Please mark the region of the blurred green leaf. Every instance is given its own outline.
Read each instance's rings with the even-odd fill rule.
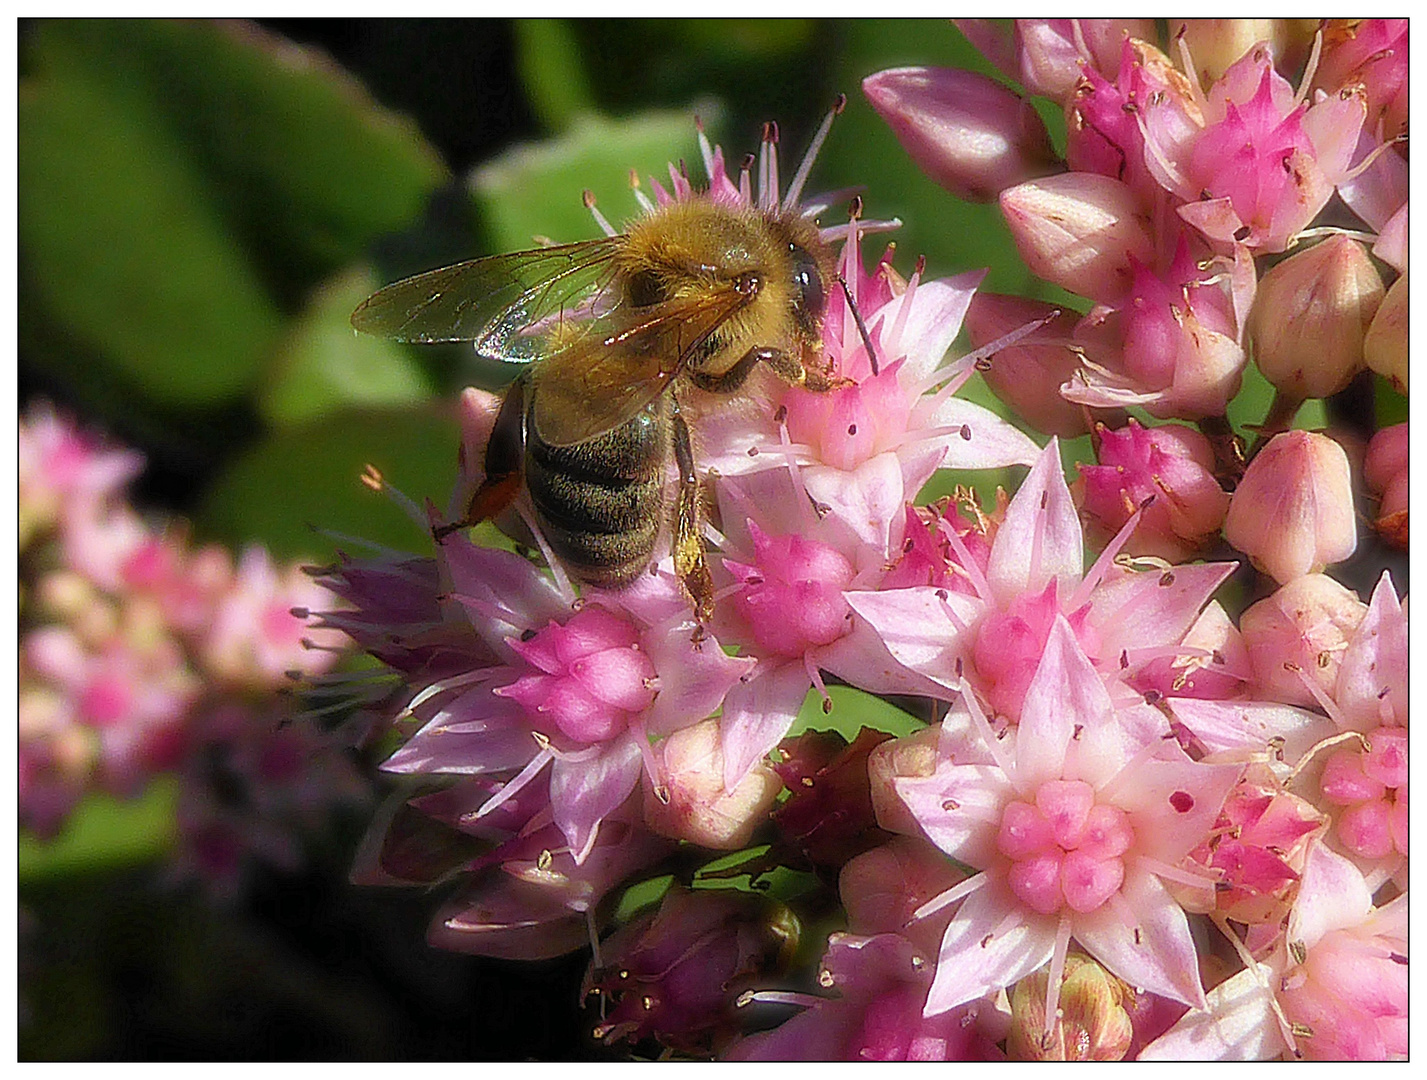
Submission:
[[[642,182],[652,175],[668,186],[667,163],[685,159],[697,173],[699,160],[693,111],[661,111],[641,114],[626,120],[613,120],[589,114],[579,116],[562,136],[542,143],[517,146],[474,172],[471,182],[474,195],[496,251],[531,248],[534,236],[548,236],[564,243],[591,237],[599,232],[582,202],[583,190],[594,192],[605,215],[616,226],[640,212],[628,189],[631,170],[637,170]],[[699,113],[708,127],[718,120],[716,106],[700,106]]]
[[[594,109],[595,100],[587,75],[579,44],[568,22],[561,19],[517,19],[514,24],[517,69],[531,106],[543,124],[552,131],[561,131],[581,113]]]
[[[674,875],[665,875],[640,882],[627,888],[622,895],[613,917],[616,923],[622,924],[627,922],[644,909],[659,902],[668,891],[674,881]]]
[[[808,46],[815,36],[816,28],[812,19],[766,18],[692,18],[671,21],[669,25],[675,38],[692,51],[709,59],[729,65],[753,60],[771,61]]]
[[[786,737],[792,738],[809,730],[835,730],[850,742],[855,740],[861,728],[866,727],[901,737],[927,726],[923,721],[879,697],[851,687],[835,685],[826,688],[834,706],[830,713],[824,713],[822,697],[811,689]]]
[[[19,835],[17,867],[18,880],[22,885],[80,873],[94,873],[145,862],[162,856],[174,843],[177,783],[175,777],[162,777],[152,783],[138,798],[123,801],[106,794],[91,794],[80,803],[57,838],[45,841],[23,831]]]
[[[322,53],[299,47],[250,23],[166,20],[66,20],[43,23],[37,31],[34,50],[40,69],[54,73],[76,72],[142,99],[178,136],[212,182],[211,196],[278,282],[297,273],[299,289],[355,257],[372,238],[404,226],[420,213],[430,192],[447,179],[447,170],[411,121],[379,107],[359,84]]]
[[[192,164],[141,99],[112,91],[83,72],[73,71],[28,80],[20,95],[18,180],[21,265],[52,315],[158,402],[202,405],[236,397],[255,381],[279,320],[251,269],[216,216]]]
[[[412,405],[427,400],[434,393],[428,379],[404,348],[389,340],[355,332],[349,320],[353,309],[381,285],[372,267],[359,265],[322,285],[313,296],[307,308],[289,328],[277,346],[259,404],[262,415],[277,426],[310,421],[351,407]]]
[[[213,537],[235,544],[252,540],[264,542],[279,558],[330,558],[340,544],[312,529],[329,530],[410,551],[429,550],[429,534],[412,520],[387,495],[370,491],[359,479],[368,463],[375,465],[389,483],[420,505],[428,497],[443,509],[455,480],[459,430],[451,410],[434,408],[343,413],[313,424],[276,432],[230,466],[207,491],[196,520]]]
[[[1374,376],[1374,380],[1378,430],[1400,423],[1408,421],[1408,398],[1394,389],[1389,381],[1379,376]]]

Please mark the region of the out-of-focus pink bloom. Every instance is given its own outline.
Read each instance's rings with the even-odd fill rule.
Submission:
[[[647,776],[644,781],[643,810],[646,823],[655,833],[716,850],[737,850],[747,845],[755,828],[763,822],[783,787],[776,773],[764,763],[756,764],[733,789],[725,789],[722,739],[718,720],[709,719],[671,734],[654,748],[664,788],[656,792]]]
[[[1339,234],[1293,255],[1274,266],[1261,278],[1247,326],[1257,366],[1276,388],[1297,398],[1327,397],[1343,389],[1364,366],[1363,340],[1385,294],[1383,283],[1360,243]]]
[[[981,74],[961,69],[909,67],[885,70],[863,79],[862,90],[916,163],[928,176],[960,198],[977,202],[991,202],[1002,190],[1026,180],[1056,172],[1060,167],[1041,118],[1030,103],[1007,87]]]
[[[1102,545],[1116,534],[1138,510],[1144,509],[1137,527],[1126,544],[1127,550],[1176,562],[1189,558],[1218,534],[1230,500],[1213,476],[1214,453],[1206,437],[1188,426],[1168,424],[1146,429],[1132,418],[1127,426],[1115,432],[1099,425],[1098,465],[1079,465],[1080,482],[1072,489],[1093,533]]]
[[[694,624],[683,595],[671,576],[645,577],[637,587],[618,593],[591,592],[578,606],[528,561],[508,552],[476,546],[454,535],[442,547],[453,590],[474,632],[497,657],[499,662],[418,687],[412,711],[427,722],[383,766],[392,772],[474,774],[519,772],[484,808],[487,813],[550,767],[549,789],[554,819],[581,864],[589,854],[602,819],[625,801],[637,784],[641,768],[657,769],[648,740],[697,722],[712,712],[752,663],[727,656],[713,638],[691,639]]]
[[[998,734],[987,721],[974,694],[967,691],[944,723],[936,770],[930,777],[898,779],[894,785],[927,834],[944,851],[981,872],[921,908],[923,914],[962,900],[945,936],[926,1012],[930,1016],[1004,987],[1051,962],[1046,1016],[1052,1018],[1070,937],[1129,984],[1202,1008],[1204,999],[1188,922],[1161,879],[1194,880],[1182,867],[1182,859],[1204,839],[1241,770],[1239,766],[1195,763],[1179,749],[1157,709],[1142,703],[1117,710],[1064,618],[1057,616],[1015,728]]]
[[[796,922],[782,906],[756,896],[725,890],[690,891],[676,887],[666,894],[658,909],[622,927],[601,944],[601,964],[588,969],[583,992],[600,994],[609,1004],[593,1034],[607,1043],[655,1037],[664,1045],[689,1052],[706,1051],[725,1042],[737,1028],[734,1009],[740,990],[763,975],[777,974],[796,947]]]
[[[1316,1060],[1380,1060],[1405,1058],[1407,1053],[1408,909],[1406,893],[1375,909],[1367,882],[1351,862],[1319,842],[1308,853],[1298,893],[1283,936],[1268,959],[1238,973],[1209,992],[1206,1008],[1192,1011],[1140,1054],[1139,1060],[1259,1060],[1285,1055]]]
[[[160,535],[148,536],[128,554],[118,569],[122,587],[157,604],[177,631],[186,636],[199,636],[210,628],[216,608],[225,601],[236,585],[232,557],[224,548],[214,545],[190,551],[183,530],[171,529]],[[294,568],[291,573],[302,573]]]
[[[1341,446],[1328,436],[1295,429],[1276,435],[1254,456],[1232,496],[1224,525],[1225,540],[1249,556],[1254,565],[1283,584],[1348,558],[1357,548],[1357,524],[1353,506],[1351,477],[1347,457]]]
[[[1410,492],[1407,483],[1407,421],[1377,431],[1367,446],[1367,455],[1363,459],[1363,476],[1368,486],[1380,499],[1377,505],[1377,516],[1372,526],[1390,544],[1407,552],[1407,503]]]
[[[1364,338],[1364,355],[1367,366],[1387,378],[1404,395],[1408,393],[1409,377],[1409,275],[1405,271],[1389,288]]]
[[[1085,572],[1082,530],[1061,469],[1058,444],[1053,440],[1021,485],[994,536],[984,570],[963,546],[952,563],[973,587],[969,593],[932,585],[847,593],[849,606],[872,626],[898,661],[944,688],[957,689],[964,677],[1009,720],[1014,720],[1052,624],[1063,614],[1106,680],[1123,698],[1127,682],[1153,660],[1180,656],[1182,639],[1215,589],[1232,570],[1232,564],[1189,565],[1138,573],[1113,564],[1120,543],[1109,546],[1089,572]]]
[[[1025,182],[1002,192],[999,203],[1019,252],[1033,274],[1104,304],[1117,304],[1128,295],[1135,281],[1131,259],[1145,265],[1154,264],[1156,247],[1146,209],[1129,186],[1117,179],[1089,172],[1071,172]]]
[[[1089,431],[1084,409],[1061,396],[1060,389],[1080,366],[1080,356],[1072,349],[1069,316],[1063,314],[1056,321],[999,350],[983,361],[982,374],[987,384],[998,397],[1036,430],[1068,439]],[[1058,309],[1050,304],[1022,297],[978,292],[966,314],[965,325],[971,344],[978,351],[1025,325],[1052,318]]]
[[[891,838],[876,823],[868,782],[868,755],[891,736],[864,726],[850,745],[838,732],[808,731],[779,745],[783,760],[773,766],[790,795],[771,816],[782,841],[816,867],[835,870],[870,848]]]
[[[33,405],[19,426],[17,449],[20,547],[44,531],[58,526],[64,528],[98,516],[131,479],[140,473],[145,459],[135,451],[106,448],[99,440],[79,430],[73,422],[57,413],[53,407],[44,402]]]
[[[1225,245],[1241,243],[1256,251],[1281,251],[1319,213],[1338,184],[1344,180],[1367,112],[1364,95],[1350,88],[1310,106],[1306,103],[1307,86],[1297,93],[1274,69],[1272,49],[1265,46],[1251,50],[1213,84],[1202,104],[1204,126],[1189,139],[1176,123],[1166,130],[1157,125],[1154,111],[1145,115],[1146,160],[1164,187],[1184,201],[1177,213],[1213,241]]]
[[[1303,685],[1305,676],[1326,694],[1333,693],[1347,645],[1369,609],[1354,594],[1333,579],[1321,574],[1310,574],[1294,579],[1244,612],[1239,625],[1250,658],[1260,698],[1292,704],[1313,705],[1316,697]]]

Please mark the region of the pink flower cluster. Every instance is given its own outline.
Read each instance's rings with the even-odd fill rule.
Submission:
[[[363,845],[359,882],[456,885],[430,930],[432,943],[481,955],[534,959],[592,946],[584,992],[599,1003],[593,1035],[736,1059],[1389,1058],[1407,1054],[1407,612],[1386,570],[1366,602],[1323,571],[1357,553],[1355,448],[1287,425],[1303,398],[1336,393],[1368,368],[1385,264],[1405,272],[1405,232],[1369,207],[1391,200],[1406,64],[1406,25],[1334,26],[1295,54],[1297,28],[1186,25],[1171,44],[1182,69],[1153,43],[1154,23],[1022,19],[1012,40],[968,24],[1007,74],[1066,108],[1071,141],[1061,162],[1024,97],[968,72],[901,70],[870,76],[864,89],[922,166],[959,195],[998,199],[1029,266],[1088,301],[1078,322],[1027,300],[973,295],[980,276],[902,277],[886,254],[866,270],[860,221],[823,230],[844,244],[822,336],[839,386],[819,395],[754,375],[746,408],[686,400],[707,492],[715,616],[698,624],[666,556],[626,589],[572,588],[558,564],[454,534],[429,558],[345,559],[324,580],[353,610],[325,615],[404,680],[391,720],[401,744],[383,767],[416,782],[393,797]],[[1406,432],[1387,428],[1367,448],[1367,481],[1383,497],[1376,527],[1389,543],[1406,534]],[[794,727],[797,716],[855,709],[871,695],[923,710],[931,722],[894,739],[869,719],[856,738]],[[935,471],[1029,466],[1015,493],[986,508],[969,494],[924,505],[919,494]],[[1245,448],[1223,415],[1252,356],[1281,394],[1258,445]],[[468,389],[456,509],[475,482],[497,400]],[[675,169],[657,199],[754,199],[705,141],[711,197]],[[1266,264],[1300,246],[1335,192],[1368,226]],[[988,364],[988,381],[1049,445],[955,394]],[[1057,437],[1093,432],[1098,459],[1067,484]],[[663,881],[662,902],[616,919],[624,886]],[[762,206],[778,203],[773,137],[758,164]],[[1306,68],[1296,90],[1279,69],[1294,54]],[[955,355],[963,322],[979,349]]]
[[[59,831],[78,802],[93,790],[131,798],[161,775],[178,774],[180,846],[170,867],[222,890],[233,887],[251,855],[290,868],[300,860],[300,827],[319,828],[337,801],[361,801],[366,788],[339,746],[306,725],[293,723],[292,679],[319,676],[333,665],[344,639],[328,631],[310,632],[300,608],[329,606],[331,596],[298,567],[278,567],[262,547],[249,547],[237,560],[216,544],[195,549],[178,526],[154,527],[127,502],[125,487],[143,468],[140,454],[109,448],[42,403],[21,419],[19,431],[19,503],[22,600],[19,651],[19,811],[21,824],[46,837]]]

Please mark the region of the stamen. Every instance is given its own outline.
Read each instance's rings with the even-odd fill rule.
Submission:
[[[599,228],[604,232],[607,237],[612,237],[618,235],[618,231],[612,226],[597,207],[594,193],[586,188],[582,195],[583,204],[591,214]]]
[[[1019,788],[1015,763],[1007,752],[1001,740],[991,726],[982,710],[974,692],[963,681],[962,688],[962,696],[972,720],[996,763],[1014,787]]]
[[[466,822],[477,820],[494,810],[514,796],[538,775],[542,769],[554,759],[554,753],[548,745],[536,754],[522,771],[493,795],[476,811],[462,816],[461,821]]]
[[[1311,91],[1313,79],[1320,60],[1324,37],[1323,31],[1320,27],[1315,34],[1311,51],[1297,92],[1293,101],[1293,105],[1295,109],[1304,103]]]
[[[570,580],[534,518],[524,504],[524,500],[520,500],[515,503],[517,511],[533,535],[551,571],[558,589],[566,603],[573,605],[577,601],[578,596]]]
[[[822,998],[812,995],[794,992],[769,990],[757,991],[748,990],[740,994],[735,1001],[735,1008],[744,1008],[756,1002],[792,1005],[804,1008],[809,1008],[817,1005],[826,1004],[829,999]]]
[[[1349,741],[1357,740],[1365,752],[1369,747],[1368,740],[1362,733],[1350,730],[1326,738],[1313,745],[1301,756],[1283,783],[1284,788],[1289,787],[1318,754],[1325,750]]]
[[[822,699],[823,703],[822,707],[824,714],[828,714],[832,711],[833,703],[828,693],[817,664],[808,651],[803,653],[803,664],[813,686]]]
[[[905,327],[914,298],[920,283],[925,265],[925,256],[920,256],[912,276],[908,280],[901,297],[897,313],[890,331],[884,338],[889,355],[895,357],[901,354],[901,335]]]
[[[781,206],[781,211],[785,214],[792,210],[797,204],[816,157],[830,131],[834,118],[842,112],[846,104],[846,96],[840,93],[834,105],[824,118],[813,138],[790,184]]]
[[[1173,866],[1147,855],[1137,855],[1136,860],[1140,866],[1159,877],[1193,888],[1210,890],[1221,880],[1222,876],[1214,876],[1213,872],[1196,873],[1195,871]]]
[[[1052,1035],[1058,1009],[1058,1002],[1071,934],[1071,922],[1067,913],[1063,910],[1060,915],[1054,942],[1045,1001],[1045,1021],[1044,1036],[1048,1042]]]
[[[1067,604],[1067,610],[1074,611],[1088,602],[1091,594],[1101,583],[1119,552],[1128,541],[1143,516],[1143,510],[1136,510],[1111,540],[1073,593]]]
[[[706,134],[700,118],[696,116],[695,122],[699,147],[707,178],[711,188],[715,177],[715,164],[714,151]]]
[[[975,891],[988,883],[989,877],[982,871],[934,897],[915,910],[906,926],[926,918]]]

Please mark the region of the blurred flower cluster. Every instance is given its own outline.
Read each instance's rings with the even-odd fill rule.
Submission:
[[[19,539],[21,600],[19,654],[19,823],[45,838],[58,834],[80,801],[95,791],[127,800],[164,775],[177,779],[177,844],[168,868],[177,879],[195,878],[217,894],[232,893],[254,859],[292,870],[301,862],[303,832],[322,828],[336,805],[361,803],[370,791],[342,745],[305,723],[293,723],[301,705],[291,691],[296,682],[330,670],[346,643],[339,634],[307,628],[304,608],[331,606],[331,597],[298,566],[280,566],[258,545],[237,557],[218,545],[195,547],[178,524],[154,525],[128,503],[126,487],[144,467],[141,454],[108,446],[42,402],[32,407],[19,424]]]
[[[321,580],[350,606],[316,620],[346,633],[403,680],[389,723],[399,745],[383,766],[404,782],[376,821],[355,867],[358,882],[449,887],[429,932],[433,945],[530,961],[589,947],[594,1038],[730,1059],[1389,1058],[1407,1055],[1407,609],[1382,562],[1407,537],[1406,424],[1383,428],[1365,445],[1290,426],[1302,403],[1382,378],[1385,395],[1407,391],[1406,21],[1174,21],[1162,50],[1152,20],[1018,20],[1011,36],[978,21],[962,28],[1026,94],[967,70],[897,69],[868,77],[864,92],[925,171],[962,198],[995,200],[1033,273],[1084,301],[1084,309],[976,292],[980,273],[933,280],[863,256],[870,221],[826,226],[847,290],[830,295],[822,345],[839,383],[825,394],[750,379],[752,408],[690,411],[709,493],[715,616],[698,624],[667,557],[625,589],[574,588],[526,518],[446,539],[431,556],[343,558]],[[775,133],[735,181],[705,141],[706,192],[675,167],[645,209],[688,198],[779,206]],[[477,483],[498,399],[466,391],[461,478],[446,514],[410,508],[426,528],[457,518]],[[1225,414],[1252,362],[1277,393],[1246,439]],[[1361,551],[1358,520],[1375,522],[1370,602],[1325,572]],[[1044,444],[958,393],[977,371]],[[968,470],[1029,466],[1014,494],[977,499]],[[1097,458],[1066,483],[1059,440],[1087,434]],[[846,735],[797,721],[807,699],[822,714],[855,711]],[[893,738],[867,702],[924,708]],[[1067,138],[1059,157],[1030,96],[1065,113]],[[958,480],[953,496],[921,501],[938,469]]]

